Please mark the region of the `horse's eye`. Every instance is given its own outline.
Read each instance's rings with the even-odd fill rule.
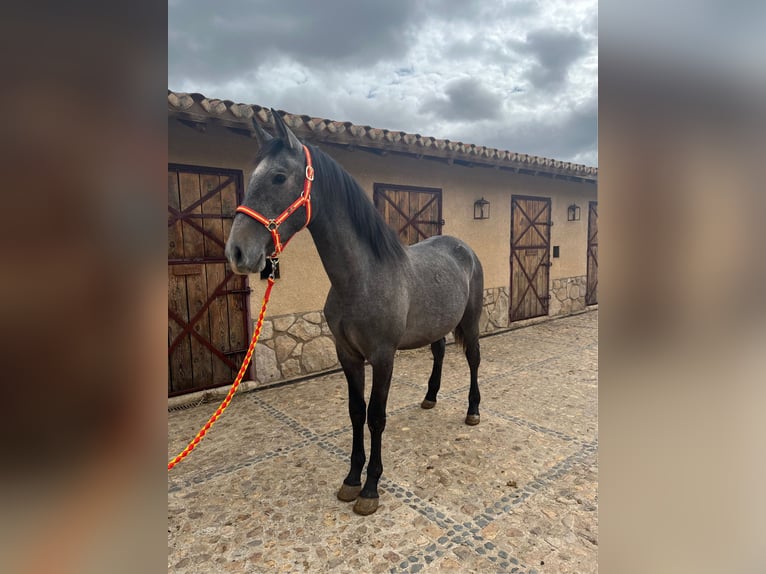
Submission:
[[[286,176],[283,174],[276,174],[273,179],[273,183],[279,185],[279,184],[283,184],[286,180]]]

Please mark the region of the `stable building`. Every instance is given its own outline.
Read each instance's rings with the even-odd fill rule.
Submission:
[[[484,269],[484,311],[480,325],[483,335],[583,310],[597,303],[598,267],[597,168],[475,145],[338,121],[279,112],[298,138],[323,148],[361,184],[385,220],[407,245],[441,233],[462,238],[477,252]],[[168,208],[169,396],[231,384],[248,345],[266,284],[265,277],[234,275],[224,257],[224,247],[237,205],[242,201],[258,143],[252,137],[253,118],[273,134],[271,112],[264,107],[168,91]],[[248,378],[260,385],[306,376],[338,367],[332,338],[321,311],[330,285],[308,231],[298,233],[280,258],[279,274]]]

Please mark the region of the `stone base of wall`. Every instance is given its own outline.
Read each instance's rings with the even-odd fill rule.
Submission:
[[[261,336],[254,355],[256,383],[263,384],[304,376],[340,367],[336,354],[334,340],[322,312],[313,312],[283,315],[264,320]],[[586,276],[553,279],[548,316],[563,315],[585,309]],[[480,324],[480,333],[484,335],[509,328],[509,293],[507,287],[485,289]],[[448,342],[454,340],[451,333],[447,337]]]
[[[586,275],[566,278],[556,279],[552,281],[548,316],[554,316],[565,315],[585,309]],[[509,294],[507,286],[495,288],[485,289],[482,314],[480,322],[480,333],[484,335],[509,328]],[[539,320],[545,320],[542,316]]]
[[[585,310],[585,297],[587,276],[576,276],[567,278],[553,279],[550,296],[549,315],[564,315],[581,310]]]
[[[306,313],[283,315],[264,320],[261,335],[254,354],[256,381],[260,383],[266,383],[303,376],[339,367],[334,340],[322,312],[315,311]]]
[[[480,334],[486,334],[508,328],[509,324],[509,296],[507,287],[484,289],[483,308],[480,320]]]

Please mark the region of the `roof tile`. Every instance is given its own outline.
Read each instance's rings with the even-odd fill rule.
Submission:
[[[510,151],[441,139],[398,131],[392,131],[322,118],[280,112],[286,124],[296,131],[299,137],[309,135],[322,141],[350,144],[362,147],[368,144],[379,149],[382,145],[393,151],[438,157],[449,160],[476,161],[481,165],[533,168],[540,171],[556,173],[595,182],[598,176],[598,168]],[[205,122],[205,116],[227,120],[226,125],[242,124],[243,128],[248,128],[253,118],[264,124],[274,125],[270,110],[256,104],[245,104],[210,98],[198,93],[179,93],[168,90],[169,113]]]

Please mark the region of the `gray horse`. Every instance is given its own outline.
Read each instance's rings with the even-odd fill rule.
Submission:
[[[262,272],[270,256],[277,255],[286,241],[307,225],[332,286],[323,311],[336,342],[337,356],[348,381],[349,413],[354,431],[350,469],[337,495],[342,501],[355,501],[354,512],[368,516],[378,508],[378,483],[382,473],[381,440],[386,422],[386,407],[396,350],[432,346],[433,367],[422,409],[435,407],[445,349],[445,335],[452,331],[464,349],[470,369],[469,404],[465,424],[478,425],[480,396],[477,377],[480,360],[479,325],[483,294],[483,272],[479,259],[468,245],[453,236],[435,236],[407,248],[401,244],[395,232],[387,226],[358,183],[330,157],[316,147],[302,144],[275,110],[271,110],[277,133],[273,138],[254,120],[254,129],[259,148],[243,205],[239,207],[226,246],[226,255],[233,270],[241,274]],[[361,487],[361,475],[365,461],[364,440],[365,419],[372,435],[366,483]],[[372,365],[373,383],[368,406],[364,397],[365,360]]]

